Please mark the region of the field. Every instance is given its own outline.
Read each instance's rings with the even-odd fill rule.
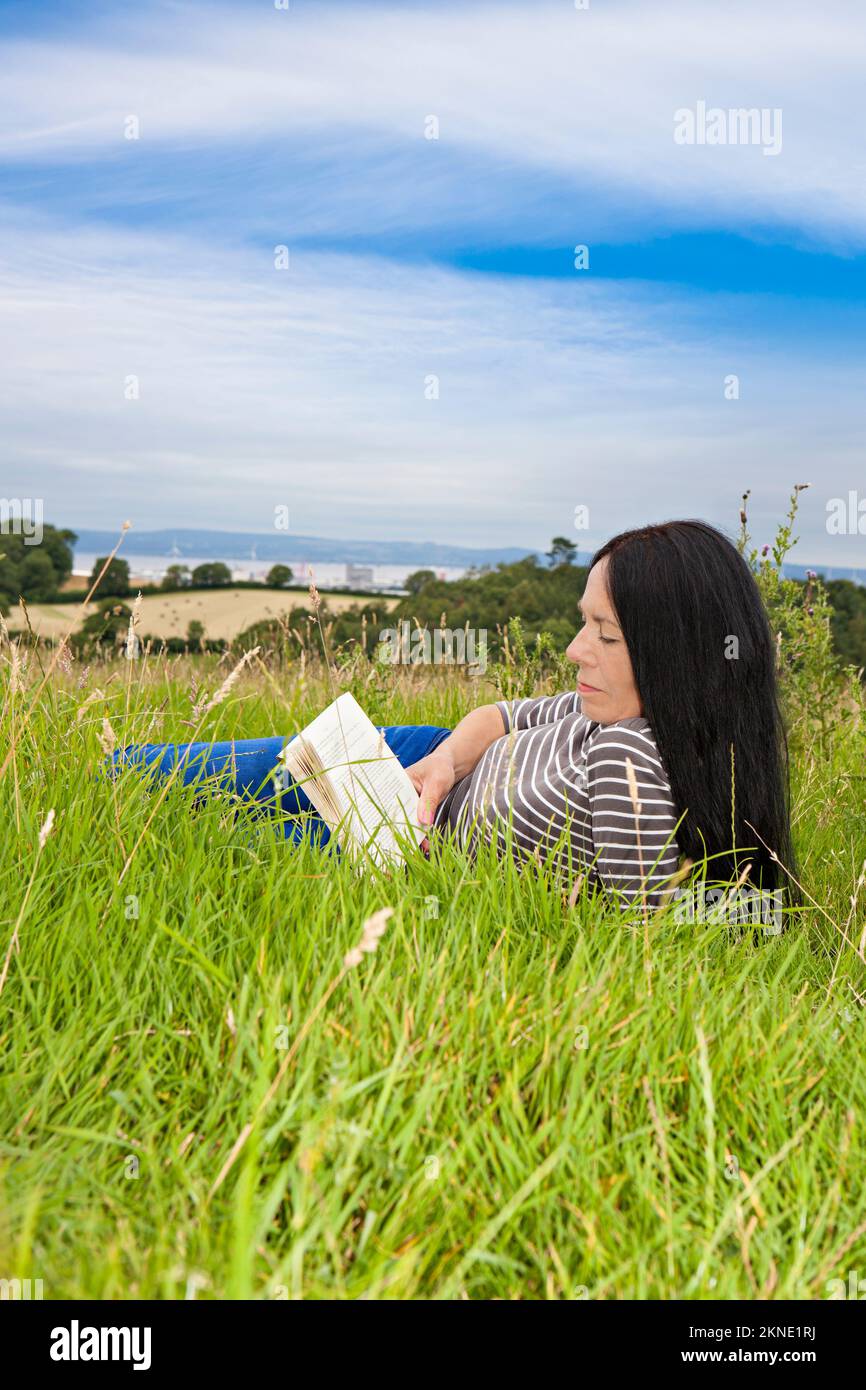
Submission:
[[[850,736],[833,738],[828,757],[803,746],[795,764],[795,828],[808,906],[778,937],[723,923],[681,923],[672,909],[624,923],[611,908],[547,877],[439,848],[404,875],[358,877],[348,862],[284,844],[279,826],[216,794],[193,806],[190,792],[173,785],[153,793],[133,771],[114,783],[97,775],[106,751],[133,742],[257,736],[296,729],[331,698],[323,672],[252,659],[216,705],[201,713],[229,669],[212,657],[79,662],[49,673],[46,654],[4,649],[0,1030],[4,1077],[0,1103],[0,1272],[43,1281],[45,1298],[184,1298],[825,1299],[850,1270],[866,1271],[864,1027],[866,900],[859,874],[866,852],[863,769]],[[388,672],[358,664],[339,675],[377,722],[452,724],[493,690],[454,671]],[[392,907],[379,947],[353,966],[343,964],[369,917]]]
[[[244,589],[227,586],[211,590],[175,591],[142,597],[141,631],[155,637],[185,637],[189,621],[196,620],[203,623],[206,637],[231,641],[243,630],[258,622],[307,604],[305,591],[291,590],[284,593],[270,589]],[[82,621],[97,609],[98,604],[92,603],[83,610],[68,604],[35,603],[27,606],[33,629],[38,637],[58,639],[65,634],[76,616]],[[354,604],[369,602],[364,596],[324,593],[322,597],[332,612],[340,612]],[[20,630],[26,626],[19,607],[14,607],[8,620],[10,629]],[[382,596],[375,600],[383,615],[398,601],[393,597]]]

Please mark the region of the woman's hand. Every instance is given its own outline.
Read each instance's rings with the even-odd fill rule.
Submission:
[[[453,760],[444,744],[405,770],[419,795],[418,821],[420,825],[432,825],[439,806],[453,787],[457,779]]]
[[[489,746],[505,734],[503,715],[494,703],[473,710],[461,720],[453,732],[431,753],[405,770],[419,795],[418,825],[432,825],[439,807],[456,783],[473,771]],[[428,848],[426,840],[422,844],[422,849]]]

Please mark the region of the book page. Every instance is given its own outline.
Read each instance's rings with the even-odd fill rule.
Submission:
[[[420,843],[426,832],[417,824],[418,796],[408,776],[380,734],[349,692],[345,692],[314,720],[283,751],[284,762],[331,829],[336,830],[342,846],[357,850],[366,845],[376,863],[403,862],[404,856],[396,836],[407,836]],[[341,813],[335,822],[335,808]]]

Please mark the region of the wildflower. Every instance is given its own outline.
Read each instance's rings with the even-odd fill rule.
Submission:
[[[765,544],[762,548],[762,556],[766,556],[769,551],[769,545]]]

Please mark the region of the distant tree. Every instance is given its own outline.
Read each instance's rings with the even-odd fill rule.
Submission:
[[[34,547],[31,554],[25,556],[18,570],[19,590],[13,597],[17,601],[20,593],[25,599],[37,601],[51,600],[57,589],[56,572],[48,554],[39,547]]]
[[[198,646],[202,641],[205,635],[205,630],[204,625],[199,619],[191,619],[187,628],[187,641],[190,646]]]
[[[59,529],[47,524],[43,529],[43,538],[40,549],[50,557],[55,570],[57,587],[61,587],[71,575],[73,560],[73,546],[77,538],[76,533],[68,528]]]
[[[220,562],[208,562],[193,569],[191,579],[192,585],[196,587],[214,587],[227,585],[231,583],[231,573],[228,567]]]
[[[404,582],[404,586],[410,595],[414,595],[420,593],[423,588],[428,584],[436,580],[436,576],[435,572],[429,569],[421,569],[409,574]]]
[[[176,563],[168,566],[160,585],[163,590],[174,591],[190,584],[190,571],[188,566]]]
[[[85,620],[80,629],[80,635],[87,641],[99,644],[116,644],[128,631],[131,610],[129,606],[111,598],[102,602],[94,613]]]
[[[559,536],[553,538],[550,549],[546,554],[552,568],[562,564],[574,565],[578,554],[578,546],[565,537]]]
[[[106,595],[127,596],[130,592],[130,575],[128,562],[115,556],[110,562],[96,592],[100,596]],[[97,557],[88,582],[88,590],[95,583],[108,557]]]
[[[0,611],[4,611],[21,596],[31,601],[44,601],[52,599],[71,574],[73,559],[72,544],[77,538],[73,531],[61,530],[46,524],[43,528],[40,544],[29,544],[23,533],[3,531],[0,535]]]
[[[833,580],[826,585],[833,608],[831,620],[831,632],[835,648],[845,662],[866,669],[866,587],[855,584],[848,580]]]
[[[563,654],[579,627],[578,602],[585,590],[588,568],[565,562],[549,568],[533,554],[511,564],[501,563],[450,582],[430,577],[419,590],[383,607],[383,600],[330,612],[325,604],[321,613],[337,662],[350,655],[358,645],[371,654],[378,633],[407,619],[414,631],[414,620],[433,633],[439,628],[485,630],[491,659],[496,660],[503,650],[503,631],[508,625],[513,659],[517,643],[513,619],[521,619],[521,640],[536,662],[538,637],[547,633],[545,651]],[[835,609],[831,627],[837,648],[846,659],[866,668],[866,587],[836,580],[829,585]],[[272,617],[255,624],[235,639],[242,649],[259,642],[295,656],[302,646],[314,655],[321,654],[320,639],[309,605],[298,605],[280,621]],[[528,675],[540,668],[528,665]],[[385,709],[375,716],[385,718]]]
[[[290,584],[294,576],[291,568],[283,564],[275,564],[269,571],[266,578],[266,584],[275,588],[281,588]]]

